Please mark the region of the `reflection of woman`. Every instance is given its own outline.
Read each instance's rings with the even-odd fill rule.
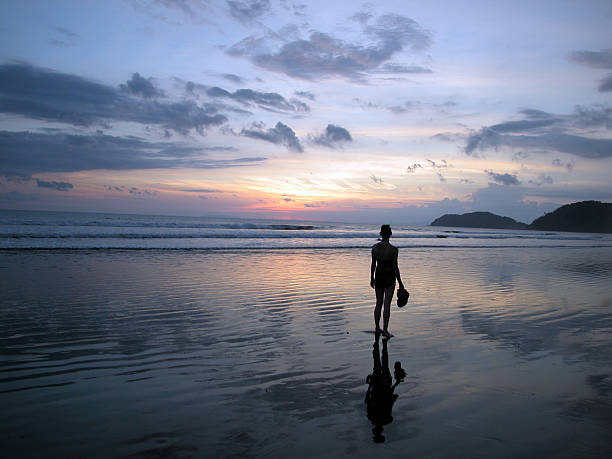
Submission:
[[[388,361],[387,340],[383,340],[382,363],[379,351],[378,336],[374,345],[373,355],[374,365],[372,373],[366,377],[366,381],[369,385],[365,398],[368,418],[374,426],[372,430],[375,442],[380,443],[386,441],[383,432],[383,426],[393,421],[392,412],[392,407],[398,396],[394,391],[397,385],[402,381],[405,376],[405,372],[401,367],[400,361],[395,363],[395,384],[392,384],[392,379],[388,365]]]
[[[395,288],[395,280],[398,280],[400,288],[404,288],[400,275],[397,259],[398,259],[398,249],[389,242],[392,232],[389,225],[382,225],[380,231],[381,241],[376,244],[372,247],[371,280],[370,284],[372,288],[375,288],[376,296],[376,305],[374,313],[375,327],[376,334],[381,332],[380,325],[381,309],[384,303],[382,337],[387,339],[393,336],[388,330],[391,302]]]

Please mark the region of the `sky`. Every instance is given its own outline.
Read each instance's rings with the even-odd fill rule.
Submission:
[[[424,225],[446,213],[489,211],[528,223],[563,204],[586,200],[612,201],[612,1],[380,1],[367,3],[349,1],[219,0],[2,1],[0,7],[0,208],[314,220]]]

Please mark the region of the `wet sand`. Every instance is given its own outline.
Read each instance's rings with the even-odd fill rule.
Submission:
[[[400,252],[400,270],[412,298],[402,310],[393,305],[390,329],[395,335],[387,345],[390,378],[398,361],[407,374],[396,387],[391,420],[376,434],[364,400],[368,387],[366,380],[376,366],[372,317],[374,295],[369,285],[369,255],[368,250],[188,251],[0,251],[0,450],[8,457],[147,457],[328,455],[367,457],[377,453],[418,457],[502,457],[531,456],[564,457],[610,457],[612,424],[612,249],[405,249]]]

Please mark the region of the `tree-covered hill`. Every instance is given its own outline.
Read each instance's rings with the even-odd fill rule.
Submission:
[[[536,219],[529,225],[528,229],[557,231],[580,232],[612,233],[612,203],[604,203],[597,201],[583,201],[562,206],[554,211]]]
[[[467,227],[480,228],[511,229],[527,229],[527,224],[518,222],[511,218],[501,216],[488,212],[473,212],[460,215],[456,214],[446,214],[438,218],[431,223],[431,226]]]

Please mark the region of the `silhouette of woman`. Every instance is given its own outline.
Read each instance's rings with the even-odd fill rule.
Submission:
[[[370,285],[375,289],[376,295],[376,306],[374,311],[375,331],[377,334],[381,333],[380,324],[381,309],[384,304],[382,337],[387,340],[393,336],[388,330],[388,326],[390,315],[390,307],[394,292],[396,278],[399,283],[400,289],[404,288],[401,278],[398,266],[398,249],[394,246],[390,244],[389,239],[392,235],[392,231],[389,225],[382,225],[380,231],[381,241],[376,244],[372,247],[371,278]]]

